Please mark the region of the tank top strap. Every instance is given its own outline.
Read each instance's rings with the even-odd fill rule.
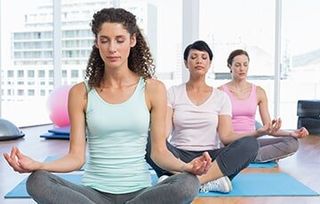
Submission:
[[[88,93],[90,89],[89,85],[88,80],[84,80],[83,82],[86,88],[87,93]]]
[[[256,85],[254,84],[250,84],[252,85],[251,92],[249,97],[250,99],[255,101],[256,99],[256,94],[257,96],[256,89]]]
[[[231,92],[225,83],[223,86],[222,84],[222,90],[226,93],[227,93],[228,96],[232,98],[234,98],[233,94]]]

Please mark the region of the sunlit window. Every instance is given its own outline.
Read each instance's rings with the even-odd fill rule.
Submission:
[[[214,55],[212,68],[208,76],[208,82],[215,87],[225,83],[230,77],[226,62],[229,53],[234,49],[241,48],[247,50],[250,56],[249,80],[265,89],[269,100],[269,108],[272,115],[275,102],[274,91],[280,91],[280,112],[279,116],[283,118],[283,126],[287,128],[295,128],[297,119],[296,114],[297,99],[320,99],[320,71],[319,67],[320,57],[320,30],[317,25],[320,18],[320,3],[316,0],[283,0],[281,15],[282,20],[281,53],[281,77],[280,90],[275,90],[274,84],[275,74],[275,19],[276,1],[263,0],[259,1],[253,0],[200,0],[199,5],[199,33],[198,38],[206,41],[212,49]],[[1,116],[21,126],[49,123],[47,104],[48,97],[56,85],[54,68],[53,13],[52,0],[30,0],[26,1],[12,0],[2,2],[0,15],[1,21],[1,85]],[[184,67],[182,57],[184,48],[182,44],[183,34],[183,6],[191,1],[147,0],[61,0],[61,46],[60,55],[61,85],[78,83],[83,80],[88,59],[94,42],[94,38],[90,29],[90,23],[93,13],[102,8],[115,6],[127,9],[136,15],[138,24],[146,38],[155,61],[157,78],[164,82],[167,87],[182,82],[182,71]],[[18,116],[22,115],[33,115],[29,118]]]

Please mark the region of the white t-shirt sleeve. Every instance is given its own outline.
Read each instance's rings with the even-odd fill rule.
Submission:
[[[172,108],[173,110],[175,98],[174,89],[174,87],[172,87],[168,89],[167,94],[167,103],[168,107]]]
[[[221,100],[221,110],[219,114],[220,115],[227,115],[232,116],[232,107],[230,99],[226,93],[219,90],[220,92],[221,98],[220,102]]]

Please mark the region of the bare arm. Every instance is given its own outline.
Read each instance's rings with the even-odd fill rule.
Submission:
[[[268,108],[268,101],[267,96],[264,90],[264,89],[259,86],[257,86],[257,102],[259,110],[259,112],[263,125],[267,124],[271,122],[271,119],[270,114]]]
[[[277,128],[276,130],[269,133],[269,135],[276,136],[292,136],[298,138],[302,138],[308,135],[309,135],[309,133],[305,127],[293,131],[291,131],[280,129],[281,125],[281,118],[272,120],[271,119],[268,108],[268,103],[267,96],[265,92],[261,87],[257,87],[257,97],[259,109],[260,116],[264,125],[278,123]]]
[[[154,162],[162,168],[172,172],[181,172],[186,171],[190,172],[194,174],[200,175],[206,172],[211,164],[211,159],[209,155],[205,154],[196,159],[191,162],[186,164],[186,163],[178,159],[167,149],[166,144],[167,135],[169,130],[171,126],[170,123],[171,119],[167,118],[167,103],[166,90],[164,85],[160,82],[156,80],[148,80],[147,85],[147,103],[150,109],[151,113],[151,157]]]
[[[86,146],[85,133],[85,112],[87,101],[87,92],[84,83],[81,83],[76,85],[71,89],[69,93],[68,104],[68,109],[71,127],[70,132],[70,138],[69,151],[67,155],[56,161],[49,163],[44,166],[44,169],[57,172],[64,172],[76,170],[81,168],[85,161],[85,150]]]
[[[45,170],[53,172],[68,172],[79,169],[84,164],[85,158],[85,126],[84,109],[86,102],[86,91],[83,83],[74,86],[69,93],[68,104],[68,108],[71,125],[70,139],[69,150],[68,154],[63,157],[62,158],[48,163],[36,161],[25,155],[17,148],[13,147],[10,154],[4,154],[5,158],[11,167],[17,172],[22,173],[31,172],[37,170]]]
[[[264,134],[257,131],[256,131],[245,133],[237,133],[233,131],[232,124],[231,116],[227,115],[219,115],[218,122],[218,131],[221,142],[226,145],[226,144],[230,144],[232,142],[243,137],[247,136],[251,136],[258,137],[263,135]]]
[[[243,137],[249,136],[258,137],[268,134],[274,131],[274,130],[277,126],[277,124],[275,122],[272,126],[272,124],[268,124],[257,130],[251,132],[239,133],[234,132],[232,126],[232,121],[231,116],[227,115],[219,115],[218,122],[218,131],[221,142],[226,145],[227,144],[229,144],[234,141]]]

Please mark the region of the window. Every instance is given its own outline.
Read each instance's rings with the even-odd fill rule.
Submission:
[[[45,96],[46,95],[46,91],[43,89],[41,89],[40,92],[40,96]]]
[[[53,70],[49,70],[49,78],[53,78],[54,77],[54,73]]]
[[[34,78],[34,72],[36,71],[32,70],[28,70],[27,74],[28,72],[28,78]]]
[[[62,76],[63,78],[67,78],[67,70],[62,70]]]
[[[25,77],[24,76],[24,70],[18,70],[18,73],[17,74],[19,78]]]
[[[250,81],[264,88],[268,96],[270,113],[272,114],[274,99],[274,76],[275,24],[275,2],[266,0],[261,1],[249,0],[244,0],[240,1],[234,0],[223,1],[215,0],[205,0],[200,2],[199,37],[207,42],[213,51],[213,63],[212,70],[208,77],[208,82],[216,87],[225,83],[231,78],[227,63],[227,59],[231,51],[235,49],[243,49],[247,51],[250,57],[250,63],[248,77]],[[257,110],[257,120],[259,120],[259,113]]]
[[[28,89],[28,96],[34,96],[35,95],[35,91],[32,89]]]
[[[9,78],[13,78],[14,76],[14,71],[13,70],[9,70],[7,71],[7,75]]]
[[[52,25],[52,10],[49,9],[51,0],[46,0],[40,1],[36,0],[24,1],[12,0],[1,4],[1,10],[0,14],[1,24],[1,69],[7,74],[6,85],[1,87],[5,92],[7,97],[2,97],[1,106],[1,117],[2,117],[12,122],[19,127],[24,126],[43,124],[49,122],[49,116],[42,113],[47,113],[47,95],[43,94],[40,98],[38,94],[40,79],[45,79],[45,71],[52,70]],[[53,89],[47,84],[43,84],[42,89]],[[48,17],[46,19],[41,13]],[[20,117],[22,116],[33,116],[31,117]]]
[[[77,70],[71,70],[71,78],[78,78],[79,76],[79,71]]]
[[[282,78],[280,86],[280,115],[283,119],[283,126],[291,128],[297,128],[297,100],[320,100],[320,45],[319,41],[320,31],[319,26],[316,26],[320,17],[320,2],[316,0],[308,0],[304,1],[294,0],[283,0],[282,12],[283,28],[281,56],[282,56],[282,67],[281,74]]]
[[[18,96],[23,96],[24,95],[24,91],[25,90],[21,89],[16,90],[18,91]]]
[[[45,78],[45,71],[43,70],[38,70],[38,77],[41,78]]]
[[[199,34],[198,38],[207,41],[214,53],[213,67],[208,76],[208,82],[215,87],[225,82],[230,76],[226,63],[227,56],[233,49],[242,48],[248,51],[251,59],[249,71],[249,80],[261,86],[266,90],[269,100],[270,113],[273,114],[274,98],[274,91],[280,91],[280,115],[283,119],[283,128],[294,128],[296,124],[296,104],[298,99],[319,99],[320,91],[319,70],[320,46],[318,38],[320,32],[317,26],[320,8],[317,0],[300,1],[296,0],[283,0],[282,13],[281,81],[280,90],[274,90],[275,36],[275,1],[235,0],[220,1],[216,0],[200,0],[199,5]],[[11,0],[2,5],[2,9],[0,13],[1,23],[1,69],[5,77],[1,92],[7,94],[6,98],[2,98],[2,116],[20,126],[32,125],[50,122],[49,118],[37,113],[47,111],[47,98],[54,87],[54,80],[53,61],[52,2],[57,2],[50,0],[36,1],[32,0],[26,1]],[[182,39],[186,34],[182,32],[183,20],[182,11],[184,3],[189,5],[190,1],[177,0],[173,1],[135,0],[76,1],[62,0],[61,45],[61,80],[63,84],[73,84],[83,80],[87,61],[91,51],[94,40],[89,24],[93,13],[103,7],[111,7],[116,2],[120,3],[117,6],[127,9],[137,16],[137,21],[151,49],[152,54],[155,60],[157,77],[164,82],[167,87],[182,82],[182,71],[184,67],[182,56],[184,49]],[[32,121],[21,120],[21,114],[34,116]],[[18,12],[14,12],[17,4],[21,5]],[[17,113],[17,109],[26,111]],[[38,104],[31,103],[36,100]],[[8,21],[3,19],[13,19]],[[299,13],[298,17],[294,16]]]
[[[182,0],[169,1],[167,0],[160,1],[144,0],[139,1],[125,0],[120,0],[120,7],[127,9],[136,15],[138,24],[143,31],[149,44],[153,57],[155,60],[157,78],[165,83],[167,87],[182,82],[182,68],[183,64],[182,57],[182,35],[183,37],[182,28]]]

